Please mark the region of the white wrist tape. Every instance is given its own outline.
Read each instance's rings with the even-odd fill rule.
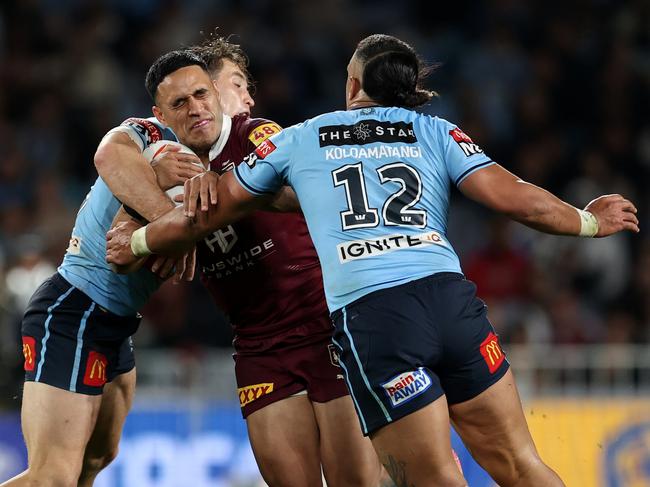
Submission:
[[[576,209],[580,217],[581,225],[579,236],[582,237],[594,237],[597,233],[599,228],[598,221],[594,215],[590,212],[585,210]]]
[[[146,241],[146,231],[147,225],[133,232],[130,242],[132,253],[137,257],[142,257],[147,256],[152,254],[151,250],[148,247]]]

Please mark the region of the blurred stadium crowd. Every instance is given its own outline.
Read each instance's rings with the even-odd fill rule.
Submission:
[[[357,41],[369,33],[387,32],[411,42],[427,61],[441,63],[427,84],[441,95],[424,110],[457,123],[494,159],[524,179],[547,188],[579,208],[600,194],[619,192],[634,201],[639,209],[642,233],[597,240],[551,237],[537,233],[485,211],[462,197],[455,198],[448,232],[460,255],[467,275],[478,284],[479,294],[490,305],[492,321],[506,343],[650,343],[650,209],[650,1],[576,0],[563,2],[499,0],[449,2],[374,0],[312,2],[297,0],[142,1],[18,0],[0,4],[0,137],[3,153],[0,169],[0,391],[13,390],[20,379],[19,324],[27,301],[36,286],[55,270],[65,250],[77,209],[96,176],[92,158],[101,136],[128,116],[150,116],[150,103],[142,83],[149,64],[164,51],[199,42],[218,26],[220,35],[232,34],[249,54],[256,88],[254,113],[287,126],[324,111],[342,108],[346,63]],[[197,282],[189,286],[165,285],[143,312],[146,321],[136,341],[139,346],[176,346],[194,350],[209,346],[230,346],[230,329]]]

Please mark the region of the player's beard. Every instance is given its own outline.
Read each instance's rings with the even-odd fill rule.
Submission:
[[[199,158],[203,159],[209,157],[209,151],[214,143],[203,142],[205,143],[200,143],[187,146],[194,151]]]

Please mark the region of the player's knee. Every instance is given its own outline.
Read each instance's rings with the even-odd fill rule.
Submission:
[[[541,481],[547,477],[552,472],[543,462],[536,452],[526,450],[515,453],[509,452],[493,459],[491,467],[488,470],[499,485],[507,486],[530,485],[536,485],[536,481]]]
[[[544,485],[550,487],[556,486],[559,487],[563,486],[564,484],[554,471],[542,461],[542,459],[536,454],[527,458],[517,465],[516,478],[509,483],[504,483],[501,485],[527,486]]]
[[[96,473],[102,470],[110,464],[117,456],[118,452],[118,448],[116,447],[95,454],[91,453],[87,454],[84,458],[83,469],[84,474],[92,473]]]

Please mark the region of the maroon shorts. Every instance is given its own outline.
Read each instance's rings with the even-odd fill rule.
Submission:
[[[328,333],[321,340],[289,348],[270,351],[258,354],[235,354],[235,370],[240,404],[244,418],[263,407],[304,391],[312,402],[326,402],[349,394],[338,359],[338,353],[331,342],[331,337]]]

